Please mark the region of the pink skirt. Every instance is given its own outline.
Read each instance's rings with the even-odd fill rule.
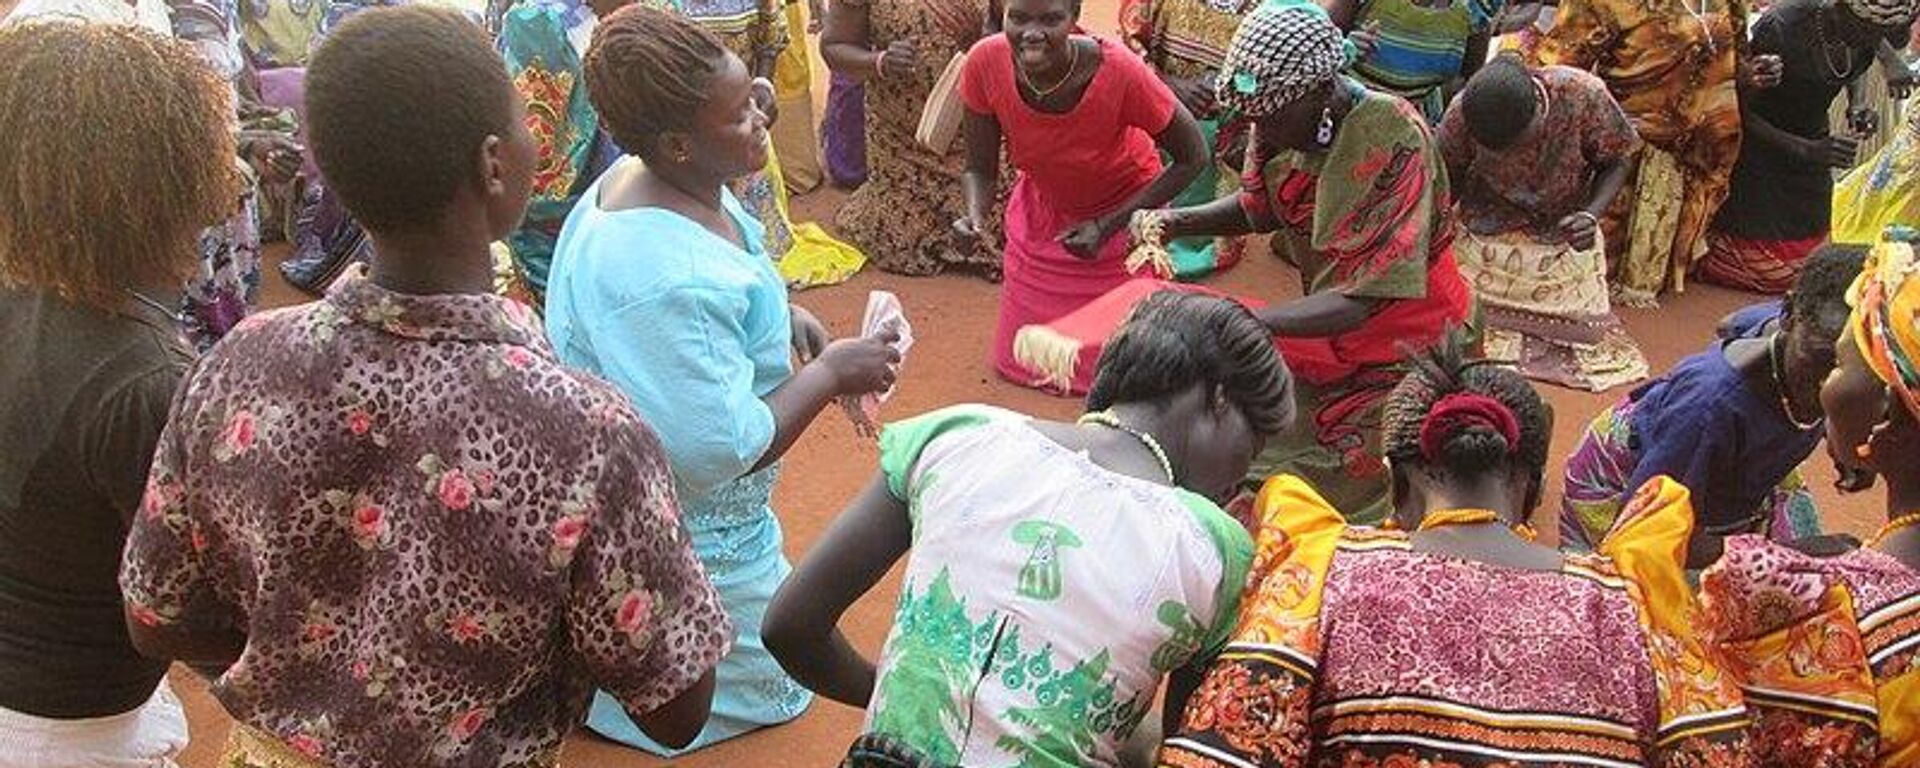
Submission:
[[[1130,241],[1124,227],[1103,243],[1095,258],[1087,261],[1072,254],[1059,242],[1062,234],[1085,219],[1054,208],[1023,175],[1017,180],[1008,203],[1005,220],[1004,272],[992,358],[995,371],[1009,382],[1069,395],[1074,387],[1050,383],[1050,376],[1021,364],[1014,356],[1014,339],[1022,327],[1049,323],[1078,309],[1131,279],[1124,267]],[[1080,376],[1090,378],[1094,367],[1091,360],[1075,367]]]

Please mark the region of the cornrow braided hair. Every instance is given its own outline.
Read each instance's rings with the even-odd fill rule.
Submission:
[[[1512,369],[1478,361],[1468,361],[1457,339],[1431,349],[1408,354],[1411,369],[1385,402],[1383,417],[1383,444],[1385,456],[1397,466],[1416,466],[1453,476],[1468,477],[1500,468],[1510,457],[1528,467],[1536,481],[1535,495],[1544,476],[1550,440],[1550,414],[1546,403],[1523,376]],[[1519,446],[1510,445],[1501,433],[1481,425],[1465,424],[1439,437],[1439,466],[1432,466],[1422,454],[1421,429],[1436,404],[1452,394],[1476,394],[1496,400],[1513,413],[1519,425]],[[1530,498],[1529,507],[1538,501]]]
[[[660,134],[690,130],[695,113],[709,100],[709,87],[730,53],[719,39],[695,22],[674,12],[643,5],[630,5],[613,14],[597,28],[582,66],[590,100],[601,117],[601,123],[618,145],[629,152],[645,155]]]
[[[1270,436],[1284,431],[1291,424],[1295,412],[1292,376],[1274,346],[1270,331],[1245,307],[1223,298],[1164,290],[1145,299],[1102,353],[1087,399],[1088,411],[1104,410],[1120,403],[1151,401],[1174,395],[1195,385],[1220,386],[1257,433]]]
[[[0,285],[48,291],[68,301],[109,308],[123,304],[134,287],[183,280],[196,269],[198,232],[237,211],[241,191],[228,88],[191,47],[135,26],[48,20],[19,23],[0,31],[0,181]]]

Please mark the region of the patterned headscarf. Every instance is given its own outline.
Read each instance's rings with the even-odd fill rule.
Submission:
[[[1838,0],[1839,4],[1860,20],[1879,27],[1906,27],[1913,19],[1913,0]]]
[[[1345,38],[1323,9],[1313,3],[1300,0],[1268,0],[1243,19],[1230,44],[1216,86],[1217,103],[1240,116],[1257,118],[1270,115],[1336,77],[1345,59]]]
[[[1889,239],[1874,248],[1861,275],[1851,288],[1848,297],[1853,310],[1849,322],[1858,348],[1877,377],[1887,384],[1914,417],[1920,420],[1920,258],[1916,257],[1913,241],[1920,238],[1910,230],[1889,232]]]

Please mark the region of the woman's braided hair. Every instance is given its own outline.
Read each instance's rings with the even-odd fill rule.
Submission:
[[[645,156],[654,142],[663,133],[690,130],[694,116],[707,102],[712,79],[720,72],[730,52],[720,40],[697,23],[677,13],[642,5],[630,5],[613,14],[596,30],[582,66],[589,97],[609,135],[626,151]]]
[[[1550,412],[1545,402],[1523,376],[1512,369],[1479,361],[1467,361],[1458,341],[1450,341],[1425,351],[1409,354],[1410,371],[1388,397],[1383,414],[1383,453],[1397,466],[1422,467],[1428,471],[1463,478],[1499,469],[1514,460],[1529,470],[1535,482],[1534,494],[1543,480],[1551,436]],[[1453,395],[1476,395],[1494,400],[1511,412],[1517,424],[1517,444],[1512,443],[1498,430],[1470,420],[1449,421],[1438,434],[1427,435],[1431,446],[1423,447],[1423,430],[1437,403]],[[1530,498],[1529,509],[1538,501]]]
[[[49,20],[16,24],[0,30],[0,174],[0,285],[48,291],[66,300],[102,307],[119,306],[137,286],[183,280],[196,269],[199,231],[238,210],[240,190],[229,89],[191,47],[146,30],[126,25]]]
[[[1143,300],[1117,335],[1106,346],[1086,402],[1089,411],[1105,410],[1119,403],[1151,401],[1176,394],[1196,385],[1219,386],[1242,412],[1256,432],[1270,436],[1287,429],[1295,412],[1292,377],[1274,346],[1270,331],[1245,307],[1223,298],[1165,290]]]

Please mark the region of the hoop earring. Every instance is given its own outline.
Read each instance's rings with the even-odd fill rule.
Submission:
[[[1330,106],[1324,108],[1317,128],[1316,141],[1322,146],[1330,145],[1333,139],[1334,127]]]

